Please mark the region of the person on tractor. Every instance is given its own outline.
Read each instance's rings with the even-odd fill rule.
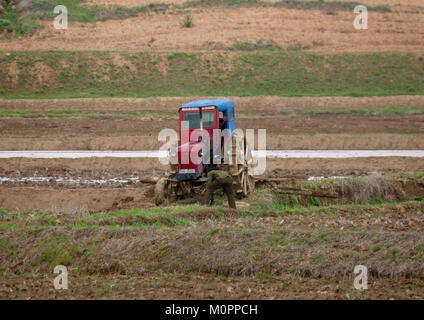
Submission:
[[[227,117],[224,116],[223,118],[219,118],[219,126],[220,130],[222,130],[226,129],[226,127]]]
[[[208,172],[207,176],[208,180],[207,182],[206,189],[202,192],[204,192],[203,199],[203,205],[213,205],[214,192],[218,189],[222,187],[224,192],[228,199],[229,208],[236,209],[235,199],[234,199],[232,182],[234,181],[231,176],[227,171],[219,170],[213,170]]]
[[[227,117],[224,116],[219,118],[219,128],[221,131],[221,132],[227,128],[227,124],[226,126],[227,121]],[[221,135],[221,146],[223,146],[224,142],[224,137],[225,136]]]

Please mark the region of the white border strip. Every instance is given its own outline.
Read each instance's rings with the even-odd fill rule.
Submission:
[[[381,157],[403,157],[424,158],[424,150],[268,150],[264,151],[253,151],[254,157],[263,157],[266,155],[267,158],[354,158]],[[168,152],[156,150],[132,151],[106,151],[72,150],[67,151],[55,150],[38,151],[0,151],[0,158],[20,158],[59,159],[64,158],[73,159],[98,157],[99,158],[111,157],[112,158],[160,158],[167,157]]]
[[[266,150],[266,158],[356,158],[379,157],[415,157],[420,158],[424,157],[424,150]],[[263,152],[259,151],[255,156],[263,156]]]
[[[149,151],[105,151],[71,150],[66,150],[62,151],[57,150],[51,151],[47,150],[45,151],[0,151],[0,158],[46,158],[50,159],[59,158],[67,158],[72,159],[97,157],[102,158],[108,157],[117,158],[153,158],[166,157],[169,153],[165,151],[159,151],[155,150]]]

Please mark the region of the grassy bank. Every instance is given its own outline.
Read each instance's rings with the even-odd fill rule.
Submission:
[[[298,51],[292,52],[279,50],[273,51],[209,53],[164,53],[82,52],[49,51],[43,52],[0,52],[0,98],[47,98],[185,96],[213,96],[217,95],[248,96],[270,95],[279,96],[382,96],[412,94],[424,94],[424,59],[421,54],[407,53],[360,53],[322,54]]]
[[[4,231],[0,237],[0,258],[3,262],[0,271],[15,274],[21,274],[35,272],[51,272],[55,265],[62,264],[68,266],[73,274],[142,274],[155,272],[202,273],[264,277],[293,273],[300,276],[313,277],[342,277],[346,274],[350,274],[354,266],[360,264],[367,265],[371,275],[382,277],[401,276],[419,278],[423,276],[424,238],[421,231],[398,232],[374,230],[345,230],[338,228],[319,227],[309,228],[289,227],[286,223],[269,226],[250,226],[246,223],[243,227],[236,226],[232,220],[231,226],[225,225],[202,224],[195,227],[179,226],[161,229],[149,226],[133,228],[98,226],[74,228],[69,225],[63,226],[33,227]]]

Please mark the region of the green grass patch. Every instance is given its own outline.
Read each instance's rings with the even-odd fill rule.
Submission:
[[[45,261],[50,263],[51,269],[58,265],[64,265],[66,266],[71,264],[75,256],[80,255],[81,252],[76,243],[70,243],[69,239],[66,235],[58,234],[44,241],[40,244],[41,254],[41,260]]]
[[[159,207],[157,208],[149,209],[143,210],[145,209],[120,210],[115,212],[105,212],[88,215],[75,221],[78,223],[98,222],[101,220],[103,224],[116,225],[117,221],[114,218],[122,217],[133,218],[135,219],[129,219],[128,223],[134,227],[141,227],[151,225],[158,227],[188,225],[191,221],[186,218],[180,218],[167,211]]]
[[[372,246],[371,249],[372,252],[376,252],[380,250],[382,246],[380,245],[382,244],[376,244]]]
[[[417,54],[381,52],[375,53],[345,53],[329,54],[305,52],[266,51],[209,54],[203,53],[152,53],[46,51],[40,52],[0,52],[0,98],[66,98],[89,97],[143,97],[166,96],[259,96],[263,95],[286,96],[384,96],[409,94],[424,94],[424,62],[419,60]],[[412,109],[391,108],[381,110],[389,114],[402,112],[421,113],[421,109],[416,108]],[[49,72],[48,79],[39,76],[41,72]],[[115,59],[122,61],[119,65],[114,63]],[[10,71],[12,67],[16,70],[13,76]]]
[[[424,178],[424,172],[408,172],[410,173],[401,174],[400,177],[405,177],[409,178],[418,179]]]
[[[347,10],[351,11],[357,6],[363,3],[352,1],[335,1],[313,0],[283,0],[276,2],[271,2],[259,0],[194,0],[192,1],[188,1],[181,5],[182,8],[205,7],[278,7],[282,7],[301,10]],[[380,4],[382,5],[371,6],[367,6],[368,10],[372,11],[387,12],[391,12],[391,7],[387,4]]]
[[[25,16],[20,19],[17,11],[9,8],[5,0],[0,0],[4,9],[3,15],[0,15],[0,33],[5,31],[10,33],[14,32],[18,35],[25,33],[33,33],[38,27],[35,18],[31,16]]]
[[[0,19],[0,31],[5,30],[9,32],[13,32],[17,35],[25,33],[31,33],[37,30],[40,26],[36,23],[36,19],[44,19],[53,20],[58,14],[54,13],[54,8],[58,5],[62,5],[66,7],[68,11],[68,21],[76,21],[86,23],[93,23],[99,21],[103,21],[111,19],[123,19],[136,16],[140,13],[149,12],[164,13],[169,6],[169,4],[152,3],[147,5],[137,6],[132,7],[114,6],[108,8],[99,6],[85,6],[85,0],[62,0],[59,2],[55,0],[34,0],[26,9],[26,14],[20,18],[18,11],[7,6],[5,1],[2,0],[5,12]]]
[[[378,108],[372,108],[349,110],[338,109],[334,110],[312,110],[305,113],[311,115],[345,115],[343,114],[349,115],[372,116],[394,116],[413,115],[424,114],[424,108],[416,107],[409,108],[396,107],[392,107]]]
[[[414,255],[410,258],[414,260],[419,260],[423,257],[424,253],[424,243],[420,243],[416,245],[414,249]]]
[[[146,209],[121,210],[109,212],[83,213],[79,216],[74,216],[67,214],[60,214],[49,211],[11,211],[1,210],[0,221],[0,231],[4,232],[13,230],[34,229],[35,234],[41,230],[66,226],[73,229],[90,228],[110,228],[112,235],[117,229],[128,228],[137,229],[151,226],[161,228],[195,225],[203,220],[203,212],[207,214],[207,218],[219,221],[225,221],[227,213],[223,206],[206,207],[197,205],[158,207]],[[264,200],[254,200],[249,208],[240,209],[240,217],[250,219],[258,219],[262,213],[272,213],[274,217],[279,217],[287,214],[307,216],[313,215],[338,216],[338,210],[348,208],[354,209],[354,213],[358,215],[369,213],[374,209],[398,205],[421,205],[417,208],[423,210],[422,205],[424,199],[400,202],[383,202],[376,204],[369,204],[363,205],[355,204],[313,205],[305,206],[297,203],[297,200],[291,200],[292,204],[287,204],[285,200],[270,198],[274,193],[265,189],[260,189],[254,194],[268,198]],[[376,211],[375,216],[384,215],[385,211]],[[377,251],[374,247],[370,251]]]
[[[313,213],[318,213],[331,216],[336,214],[338,208],[350,208],[358,210],[358,214],[362,214],[362,210],[392,206],[402,204],[422,204],[424,200],[419,199],[399,202],[383,202],[364,204],[343,204],[321,205],[302,205],[296,204],[296,199],[290,204],[285,203],[280,199],[271,198],[266,200],[260,200],[253,205],[250,211],[251,213],[260,212],[274,212],[277,216],[281,213],[286,213],[300,215],[309,215]]]
[[[53,10],[58,4],[63,5],[68,8],[68,17],[69,21],[74,21],[92,23],[98,21],[102,21],[110,19],[123,19],[136,16],[138,14],[144,12],[163,12],[170,6],[166,4],[152,3],[147,5],[130,7],[114,6],[107,8],[99,6],[84,6],[85,0],[61,0],[59,4],[56,0],[36,0],[33,5],[33,9],[31,15],[38,18],[47,19],[53,18],[58,14],[54,14]]]
[[[395,247],[394,247],[392,248],[391,248],[390,252],[393,258],[396,259],[400,257],[400,252],[399,248]]]
[[[223,218],[224,207],[219,206],[215,206],[211,208],[197,205],[189,205],[185,206],[156,207],[147,209],[141,209],[121,210],[108,212],[88,213],[82,213],[81,216],[72,216],[65,214],[60,214],[50,211],[16,211],[0,210],[0,230],[5,231],[26,228],[31,228],[36,227],[40,229],[65,225],[75,229],[90,227],[119,228],[143,228],[149,226],[160,228],[167,227],[185,226],[194,223],[194,220],[190,218],[190,213],[199,213],[212,210],[216,213],[216,218]]]

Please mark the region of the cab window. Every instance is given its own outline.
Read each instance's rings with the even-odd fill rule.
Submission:
[[[214,123],[214,113],[213,111],[210,111],[206,112],[202,112],[202,117],[203,127],[213,127]]]
[[[189,129],[198,128],[200,127],[200,116],[199,112],[186,112],[184,115],[184,119],[187,123],[188,121],[188,127]]]

